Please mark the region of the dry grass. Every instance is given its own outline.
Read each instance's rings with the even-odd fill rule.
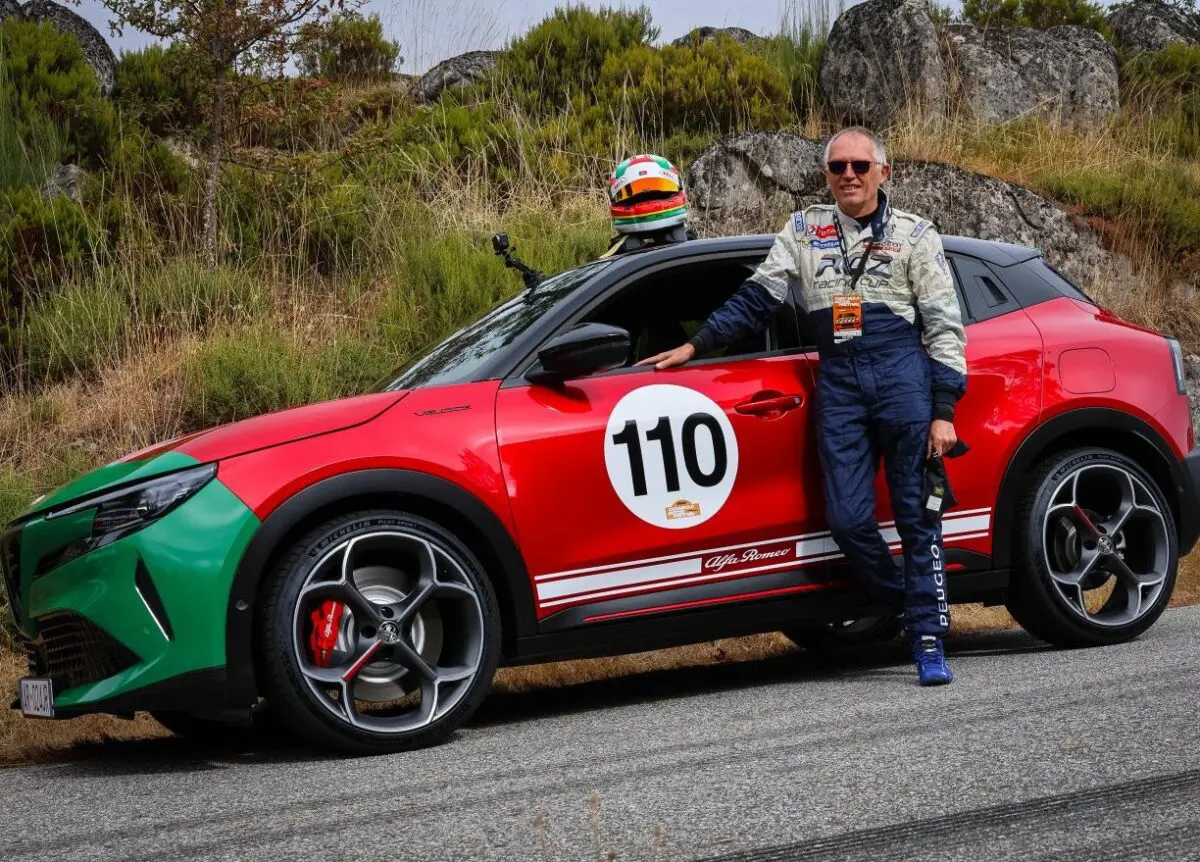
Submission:
[[[770,633],[706,642],[669,649],[605,658],[570,661],[500,669],[492,686],[495,693],[515,693],[567,687],[616,678],[687,668],[764,661],[797,652],[797,648],[780,633]],[[147,715],[139,713],[133,721],[107,716],[88,716],[68,721],[42,721],[22,719],[15,711],[0,708],[0,767],[75,756],[82,747],[105,742],[163,737],[170,734]],[[953,635],[1010,629],[1017,626],[1004,608],[967,605],[954,608]],[[1200,605],[1200,552],[1195,552],[1181,561],[1178,583],[1170,606]],[[19,678],[27,671],[24,659],[0,648],[0,707],[8,704],[16,694]]]

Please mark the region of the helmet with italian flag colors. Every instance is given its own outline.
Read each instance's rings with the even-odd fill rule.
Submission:
[[[657,231],[684,224],[687,218],[686,197],[683,188],[680,172],[669,160],[656,155],[645,154],[634,156],[620,163],[614,170],[610,178],[609,193],[613,226],[618,233],[644,233]]]

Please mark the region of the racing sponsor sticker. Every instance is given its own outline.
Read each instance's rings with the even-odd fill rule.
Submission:
[[[814,240],[810,241],[811,248],[822,249],[834,249],[839,248],[839,241],[835,237],[834,239]]]
[[[722,509],[732,490],[738,470],[738,443],[731,423],[719,405],[698,391],[672,384],[653,384],[633,390],[618,401],[610,415],[604,441],[605,465],[613,490],[626,508],[644,522],[666,529],[685,529],[704,523]]]
[[[833,298],[833,334],[835,342],[840,342],[861,336],[863,331],[862,310],[862,298],[860,294],[835,294]]]
[[[836,238],[837,234],[837,230],[836,225],[831,224],[829,225],[809,225],[807,229],[809,234],[818,239],[825,239]]]

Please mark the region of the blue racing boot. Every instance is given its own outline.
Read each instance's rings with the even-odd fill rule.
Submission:
[[[917,665],[920,685],[925,686],[942,685],[949,684],[954,677],[946,663],[942,643],[938,637],[930,635],[912,637],[911,642],[914,659]]]

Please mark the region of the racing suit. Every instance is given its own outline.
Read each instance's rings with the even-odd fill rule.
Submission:
[[[891,208],[886,195],[880,190],[878,210],[866,228],[833,205],[816,205],[794,214],[753,276],[721,307],[714,311],[691,341],[698,354],[761,329],[797,281],[817,342],[820,358],[817,392],[817,441],[830,532],[874,599],[903,614],[909,635],[943,635],[950,624],[940,520],[923,512],[923,470],[932,418],[953,421],[955,405],[966,389],[965,333],[954,287],[938,234],[929,221]],[[881,454],[904,558],[902,566],[893,558],[876,520],[874,482]],[[854,286],[861,298],[861,335],[835,337],[834,296],[852,295],[853,273],[861,273]],[[868,241],[871,247],[865,264],[859,265]]]

